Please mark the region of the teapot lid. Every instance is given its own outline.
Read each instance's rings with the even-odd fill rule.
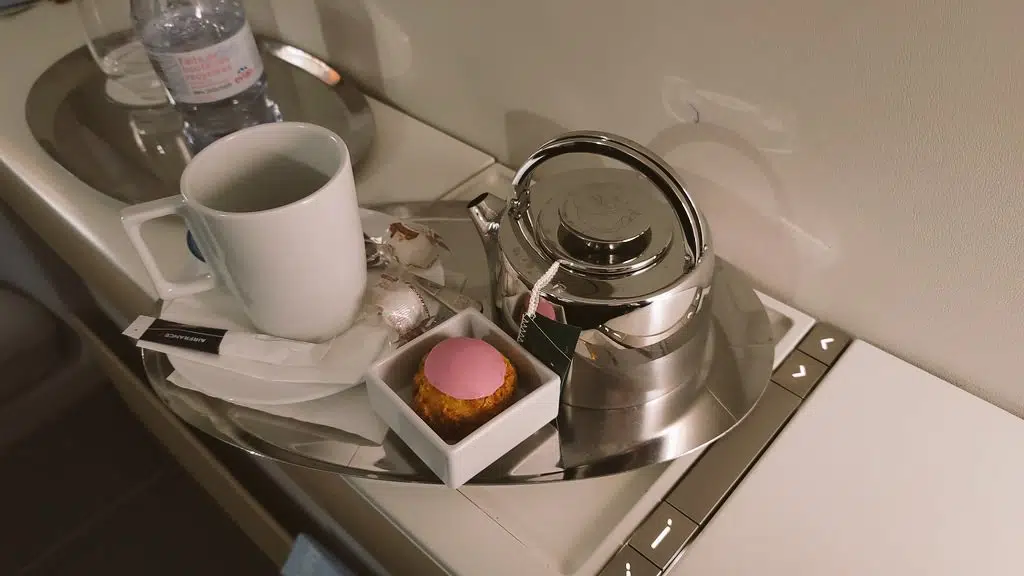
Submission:
[[[679,225],[672,207],[653,184],[639,173],[624,170],[606,169],[573,170],[536,183],[531,189],[531,218],[535,226],[534,232],[540,246],[549,258],[560,260],[563,266],[578,273],[600,276],[615,276],[641,272],[658,263],[666,254],[673,243],[673,229]],[[682,238],[676,238],[675,243],[684,243]]]
[[[499,231],[499,243],[512,268],[528,286],[533,286],[552,262],[558,261],[561,269],[546,292],[561,299],[591,303],[624,303],[640,301],[677,287],[708,247],[702,220],[679,181],[664,162],[635,143],[605,133],[570,133],[546,144],[523,165],[513,182],[518,194],[511,200]],[[545,177],[542,181],[531,181],[528,176],[544,160],[563,153],[589,151],[621,160],[638,170],[615,168],[578,169]],[[587,147],[588,139],[596,144]],[[649,162],[657,163],[649,170]]]

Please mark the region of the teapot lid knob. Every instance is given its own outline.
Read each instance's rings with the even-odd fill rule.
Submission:
[[[534,222],[536,239],[550,258],[562,261],[566,268],[592,275],[618,275],[638,272],[654,264],[667,250],[672,240],[672,218],[667,206],[652,205],[656,193],[637,188],[644,183],[636,174],[622,171],[601,171],[585,171],[570,185],[563,176],[554,183],[560,186],[560,193],[541,207]]]

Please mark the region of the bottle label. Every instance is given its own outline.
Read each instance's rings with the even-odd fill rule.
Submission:
[[[152,53],[152,57],[162,71],[169,93],[176,103],[201,104],[216,102],[237,95],[252,86],[263,75],[263,65],[255,40],[247,22],[236,34],[220,43],[194,51],[169,53]]]

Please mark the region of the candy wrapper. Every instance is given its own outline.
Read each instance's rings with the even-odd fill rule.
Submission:
[[[433,326],[445,320],[465,308],[482,309],[482,303],[461,293],[467,279],[458,273],[445,272],[445,285],[439,285],[424,279],[396,265],[385,271],[371,273],[368,289],[368,311],[379,316],[394,332],[392,346],[401,346]]]
[[[439,261],[440,253],[450,251],[440,234],[420,223],[397,221],[386,215],[363,209],[365,213],[373,214],[373,218],[365,218],[371,225],[364,225],[364,236],[378,248],[374,256],[380,266],[391,268],[398,266],[409,270],[418,275],[435,283],[443,282],[444,274]]]
[[[475,301],[460,294],[466,277],[443,269],[441,255],[450,250],[440,234],[422,223],[397,220],[391,215],[362,208],[364,238],[369,244],[367,250],[369,271],[367,287],[367,309],[381,318],[393,331],[392,346],[400,346],[461,309],[468,307],[481,308]]]
[[[388,236],[385,241],[385,245],[398,263],[405,266],[424,269],[431,267],[437,260],[440,250],[449,250],[440,235],[424,225],[399,221],[391,224],[388,228]]]
[[[401,278],[395,270],[382,272],[377,277],[372,277],[368,285],[369,305],[395,333],[394,345],[404,344],[426,329],[434,315],[421,293],[409,282]]]

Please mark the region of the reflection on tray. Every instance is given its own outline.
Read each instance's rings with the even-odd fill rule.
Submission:
[[[153,200],[177,193],[181,172],[191,156],[181,137],[181,118],[170,106],[145,109],[136,109],[120,105],[108,96],[106,88],[107,79],[84,45],[60,59],[41,74],[30,90],[26,106],[26,119],[35,140],[61,165],[93,188],[129,204]],[[375,136],[375,122],[367,100],[356,87],[328,65],[295,47],[258,35],[257,40],[268,79],[268,95],[279,107],[284,120],[310,122],[327,128],[343,137],[358,169],[360,161],[367,157]]]

